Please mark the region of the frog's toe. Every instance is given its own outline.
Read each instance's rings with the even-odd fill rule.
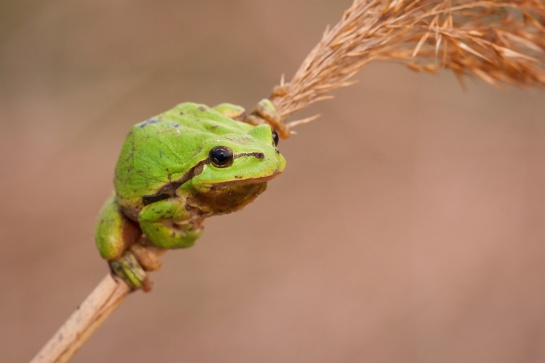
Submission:
[[[133,290],[141,289],[145,291],[151,291],[151,282],[147,274],[137,260],[133,253],[127,251],[118,259],[109,261],[110,267],[114,275],[120,278]]]
[[[285,139],[289,137],[290,133],[289,127],[284,123],[284,119],[277,110],[274,104],[268,99],[261,99],[258,103],[252,112],[246,118],[245,122],[256,126],[265,123],[270,125],[278,134],[281,138]]]
[[[213,107],[215,110],[228,117],[238,121],[243,121],[246,117],[246,112],[244,108],[240,106],[228,103],[223,103]]]

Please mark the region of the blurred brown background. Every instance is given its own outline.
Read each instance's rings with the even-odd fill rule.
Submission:
[[[131,295],[72,361],[78,362],[545,362],[545,142],[544,91],[498,90],[482,83],[469,81],[466,93],[451,74],[435,76],[415,74],[396,64],[368,66],[358,77],[359,84],[337,92],[335,100],[313,106],[308,112],[323,114],[317,122],[298,128],[299,134],[280,145],[289,163],[284,174],[269,184],[269,191],[242,212],[208,220],[206,232],[193,249],[167,253],[164,268],[153,275],[155,291]],[[334,24],[351,1],[161,1],[3,1],[0,5],[0,140],[1,176],[0,237],[1,245],[0,352],[1,362],[27,362],[108,271],[95,250],[93,236],[96,213],[112,188],[113,167],[129,126],[188,99],[212,105],[227,101],[250,107],[267,95],[283,73],[289,78],[329,24]]]

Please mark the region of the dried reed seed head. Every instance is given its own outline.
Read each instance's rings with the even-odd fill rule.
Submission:
[[[326,30],[321,40],[308,55],[290,82],[286,83],[282,79],[280,85],[274,88],[271,98],[284,122],[292,114],[315,102],[325,99],[332,90],[352,84],[349,79],[369,62],[383,60],[404,62],[412,70],[433,73],[443,69],[451,69],[458,77],[471,76],[479,78],[495,86],[506,84],[521,87],[545,87],[545,3],[541,0],[520,0],[516,1],[494,0],[481,1],[451,0],[356,0],[334,27]],[[309,119],[287,123],[288,128]]]

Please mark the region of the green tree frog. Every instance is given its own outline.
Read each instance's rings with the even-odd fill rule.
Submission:
[[[267,182],[282,172],[285,167],[285,159],[277,149],[278,135],[265,121],[269,118],[279,118],[271,102],[263,99],[255,110],[266,110],[247,115],[242,107],[230,104],[223,104],[213,107],[192,103],[182,103],[170,110],[133,126],[124,143],[115,169],[114,192],[102,207],[96,229],[96,243],[101,256],[108,261],[114,274],[122,278],[133,289],[149,289],[149,282],[145,270],[154,269],[144,262],[135,246],[144,242],[161,250],[191,247],[202,232],[202,221],[207,217],[228,213],[239,210],[252,201],[265,190]]]

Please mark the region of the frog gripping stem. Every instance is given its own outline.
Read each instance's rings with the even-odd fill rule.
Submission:
[[[281,138],[286,139],[290,136],[290,128],[285,124],[283,119],[281,115],[277,112],[276,108],[273,103],[268,99],[261,99],[258,103],[253,110],[247,117],[245,121],[246,122],[256,126],[265,123],[270,125],[278,134]]]
[[[121,258],[109,262],[109,265],[114,275],[120,278],[133,290],[141,289],[146,292],[150,292],[152,285],[148,276],[132,252],[126,251]]]

